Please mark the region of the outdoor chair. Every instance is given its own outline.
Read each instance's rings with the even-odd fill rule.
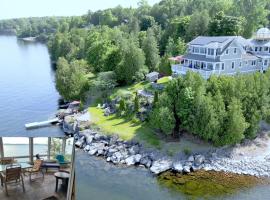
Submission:
[[[8,165],[4,173],[2,172],[0,173],[1,181],[1,185],[2,187],[5,186],[6,195],[9,196],[7,186],[9,184],[22,184],[23,192],[25,192],[24,182],[22,174],[22,170],[20,165]]]
[[[42,166],[43,160],[38,159],[34,161],[34,163],[33,167],[25,170],[25,173],[26,171],[29,175],[30,182],[33,181],[32,176],[33,174],[37,174],[41,173],[42,174],[42,178],[44,178],[44,173],[42,169]]]
[[[56,159],[60,165],[61,167],[65,167],[69,165],[67,164],[70,164],[70,162],[65,160],[65,157],[63,155],[59,154],[60,155],[56,155]]]
[[[3,165],[13,164],[15,162],[14,158],[10,157],[4,157],[6,158],[1,158],[0,160],[0,164]]]

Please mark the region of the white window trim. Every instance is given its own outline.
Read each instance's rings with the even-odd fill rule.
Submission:
[[[231,69],[235,69],[235,61],[232,61],[231,65]]]
[[[220,69],[221,71],[225,71],[225,64],[224,62],[221,63],[221,67]],[[223,66],[224,68],[222,69]]]

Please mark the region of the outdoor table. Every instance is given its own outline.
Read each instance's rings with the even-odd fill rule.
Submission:
[[[31,167],[33,166],[27,163],[12,163],[14,164],[0,165],[0,172],[4,172],[5,171],[7,166],[18,165],[20,165],[21,169],[24,170],[29,168],[33,168]]]
[[[58,180],[61,179],[63,184],[66,186],[68,185],[68,181],[70,176],[70,174],[66,172],[56,172],[54,175],[56,179],[56,183],[55,192],[57,192],[58,188]]]

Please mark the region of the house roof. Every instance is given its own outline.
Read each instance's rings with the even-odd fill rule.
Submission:
[[[188,43],[191,45],[195,45],[204,46],[210,48],[223,48],[227,46],[229,44],[234,40],[238,40],[236,41],[242,46],[246,46],[249,44],[247,40],[240,36],[200,36]]]
[[[201,61],[210,62],[220,62],[220,58],[218,57],[214,58],[216,59],[212,58],[208,58],[204,55],[194,54],[186,54],[188,55],[184,55],[183,58],[185,59],[189,59]]]
[[[152,72],[146,75],[148,77],[156,76],[160,74],[159,73],[154,71],[155,72]]]
[[[248,40],[251,45],[254,46],[263,46],[270,47],[270,40],[261,40],[252,39]]]
[[[242,58],[246,60],[254,60],[258,59],[258,57],[250,53],[246,53],[242,55]]]

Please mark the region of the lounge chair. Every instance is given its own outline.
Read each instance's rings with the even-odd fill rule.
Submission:
[[[24,182],[22,174],[22,170],[20,165],[8,165],[6,168],[5,172],[1,172],[0,174],[1,180],[1,186],[3,187],[5,184],[5,189],[7,197],[9,195],[8,192],[7,186],[8,184],[12,184],[17,183],[17,184],[21,183],[22,184],[23,192],[25,192]]]
[[[28,169],[27,169],[24,171],[29,173],[30,182],[34,180],[32,179],[31,178],[32,174],[36,174],[41,173],[43,178],[44,178],[44,173],[42,169],[42,166],[43,160],[38,159],[34,161],[34,166],[32,168]]]

